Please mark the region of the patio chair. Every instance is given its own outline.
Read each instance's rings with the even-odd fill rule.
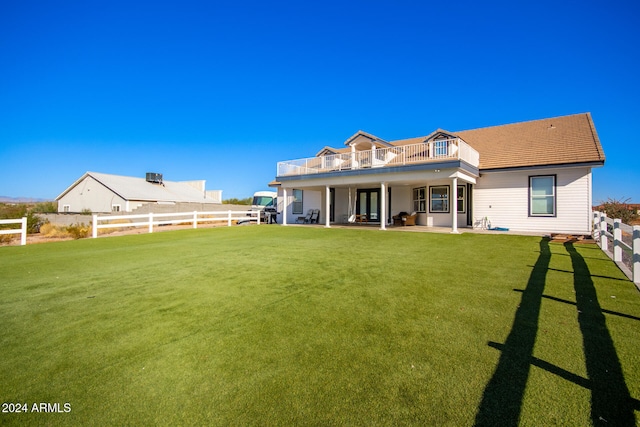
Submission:
[[[311,217],[309,223],[315,223],[317,224],[319,220],[319,213],[320,213],[319,209],[314,209],[312,212]]]
[[[411,214],[406,216],[404,221],[403,221],[405,226],[415,226],[416,224],[417,214],[416,212],[412,212]]]
[[[302,223],[310,223],[312,216],[313,210],[311,209],[309,209],[307,215],[304,217],[298,217],[298,220],[302,220]]]
[[[399,226],[404,225],[403,217],[409,216],[407,212],[401,212],[392,217],[394,226],[397,225]]]

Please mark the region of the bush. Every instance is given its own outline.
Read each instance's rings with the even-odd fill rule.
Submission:
[[[48,223],[41,225],[40,234],[45,237],[52,238],[60,238],[69,237],[69,233],[67,232],[66,227],[62,227],[58,226]]]
[[[48,201],[50,202],[42,202],[35,204],[31,210],[35,213],[57,213],[57,206],[56,202]]]
[[[600,204],[600,209],[606,213],[607,217],[614,219],[621,219],[623,223],[627,224],[631,224],[638,219],[638,215],[635,210],[630,210],[628,206],[629,199],[619,200],[608,198],[606,202]]]
[[[223,204],[228,204],[247,205],[251,205],[253,199],[254,198],[251,197],[243,199],[233,198],[227,199],[222,201]]]
[[[30,234],[39,233],[42,225],[48,222],[47,220],[35,215],[33,211],[29,211],[26,216],[27,216],[27,233]]]
[[[11,243],[14,239],[16,235],[14,234],[2,234],[4,235],[0,235],[0,244],[7,244]]]
[[[66,227],[66,231],[75,239],[79,239],[89,237],[91,230],[91,226],[81,223],[79,224],[73,224]]]

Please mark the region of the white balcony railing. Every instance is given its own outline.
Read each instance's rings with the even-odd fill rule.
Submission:
[[[440,140],[402,146],[376,149],[301,159],[278,162],[277,167],[277,176],[291,176],[362,169],[405,165],[447,160],[462,160],[477,168],[479,164],[479,155],[477,151],[459,138],[444,140]]]

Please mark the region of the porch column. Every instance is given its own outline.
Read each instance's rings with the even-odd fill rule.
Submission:
[[[331,200],[330,193],[330,187],[327,185],[325,188],[325,228],[330,228],[330,204]]]
[[[387,215],[386,210],[386,184],[385,182],[381,182],[381,194],[380,201],[381,205],[380,214],[381,218],[380,219],[381,227],[380,225],[380,230],[386,230],[386,219]]]
[[[450,196],[450,207],[452,214],[452,229],[451,233],[458,234],[457,213],[457,177],[452,178],[452,190]]]
[[[282,217],[283,215],[282,221],[282,225],[286,226],[287,224],[287,215],[288,203],[287,188],[283,186],[283,204]]]

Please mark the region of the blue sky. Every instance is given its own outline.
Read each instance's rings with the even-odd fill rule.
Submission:
[[[594,170],[594,201],[629,198],[640,204],[640,25],[640,5],[632,1],[445,2],[409,1],[244,1],[240,2],[196,1],[111,1],[4,1],[0,5],[0,196],[53,199],[86,171],[144,177],[145,172],[160,172],[169,181],[207,179],[207,189],[223,189],[223,198],[243,198],[265,188],[275,176],[277,161],[313,156],[324,145],[338,146],[360,129],[390,140],[426,135],[437,128],[456,131],[591,111],[607,159],[604,168]]]

